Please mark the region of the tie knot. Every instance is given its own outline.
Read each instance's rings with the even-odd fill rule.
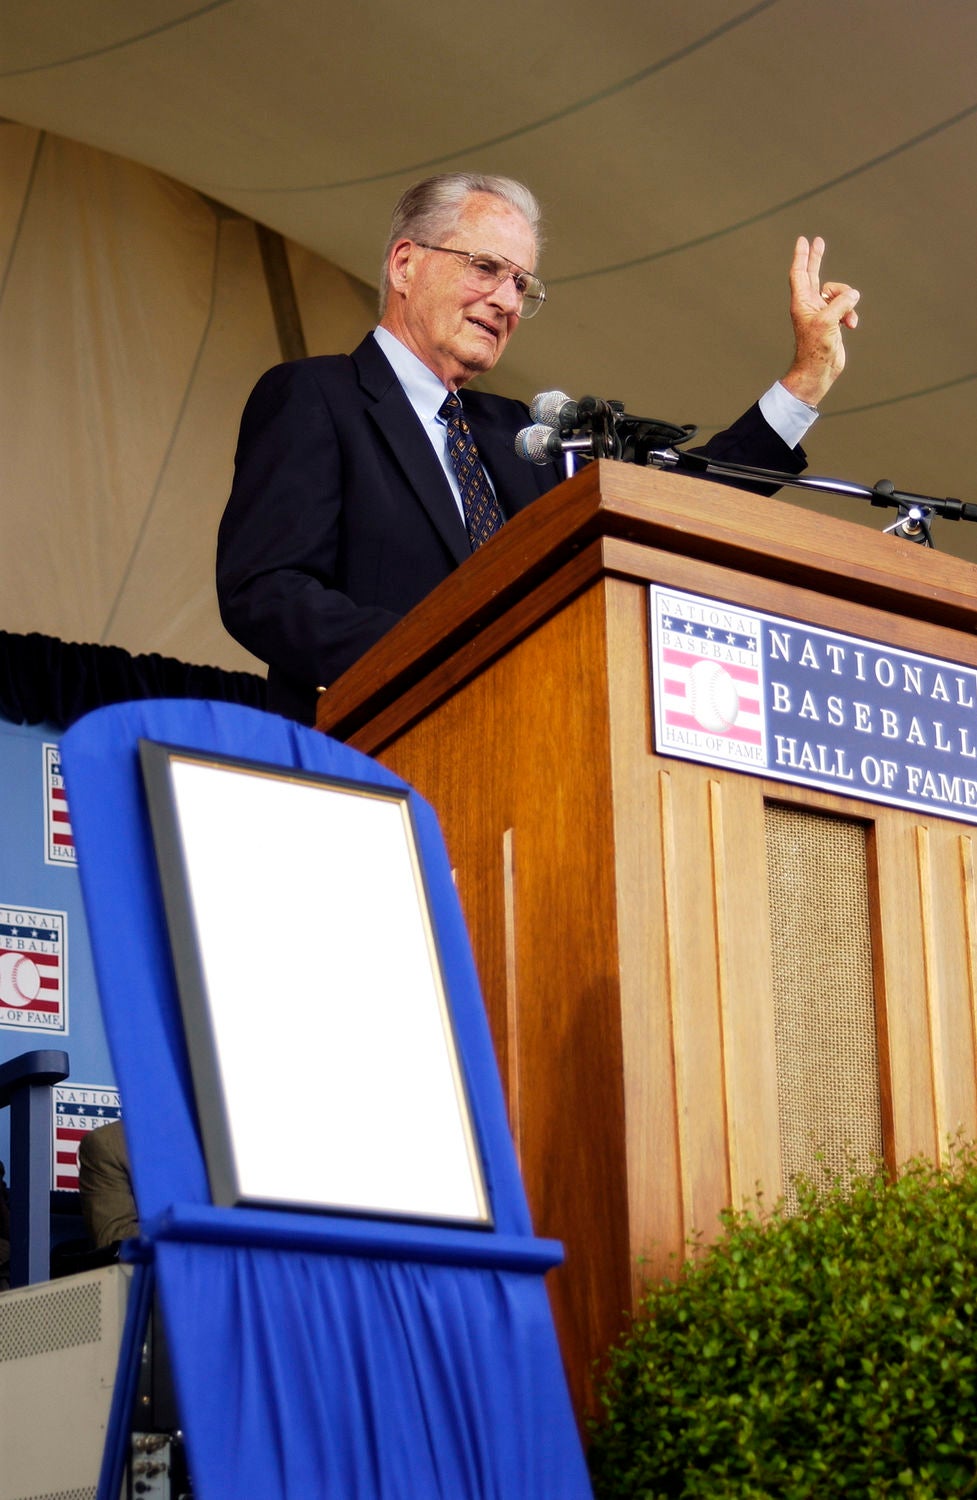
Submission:
[[[440,408],[438,415],[447,422],[460,419],[463,410],[460,399],[456,393],[452,392],[447,395]]]

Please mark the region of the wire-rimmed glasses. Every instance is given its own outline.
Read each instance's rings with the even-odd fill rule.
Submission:
[[[488,293],[499,287],[511,276],[520,300],[517,315],[524,320],[536,315],[546,299],[546,288],[541,279],[500,255],[480,250],[472,252],[418,241],[420,248],[454,255],[464,263],[465,278],[473,290]]]

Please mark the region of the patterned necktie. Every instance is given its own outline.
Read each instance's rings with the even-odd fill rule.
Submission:
[[[472,552],[485,543],[503,524],[504,519],[485,474],[459,398],[456,393],[449,393],[439,410],[439,415],[446,421],[448,438],[448,452],[459,483],[466,525]]]

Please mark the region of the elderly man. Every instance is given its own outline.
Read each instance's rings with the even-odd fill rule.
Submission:
[[[458,173],[429,178],[407,190],[396,207],[382,272],[380,324],[350,356],[321,356],[278,366],[260,379],[243,413],[232,492],[219,532],[217,578],[222,617],[229,632],[269,666],[269,708],[314,723],[317,688],[334,680],[504,522],[561,480],[560,467],[529,465],[514,455],[513,437],[531,418],[522,403],[476,392],[456,393],[498,361],[520,320],[540,310],[546,292],[536,275],[540,210],[529,189],[509,179]],[[700,450],[714,457],[797,473],[805,466],[800,441],[817,414],[816,407],[844,366],[843,326],[855,327],[858,293],[842,283],[819,283],[823,241],[798,239],[790,274],[795,356],[788,373],[744,416]]]

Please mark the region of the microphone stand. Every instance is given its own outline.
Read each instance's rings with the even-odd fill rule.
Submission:
[[[650,450],[646,460],[648,465],[663,469],[673,469],[706,477],[712,474],[804,489],[813,489],[841,496],[868,500],[873,506],[897,509],[897,520],[883,530],[918,545],[933,548],[930,522],[935,514],[953,520],[977,521],[977,506],[950,497],[940,498],[899,491],[889,479],[883,479],[870,488],[847,481],[817,476],[800,476],[723,460],[715,460],[698,454],[682,453],[673,448]]]

